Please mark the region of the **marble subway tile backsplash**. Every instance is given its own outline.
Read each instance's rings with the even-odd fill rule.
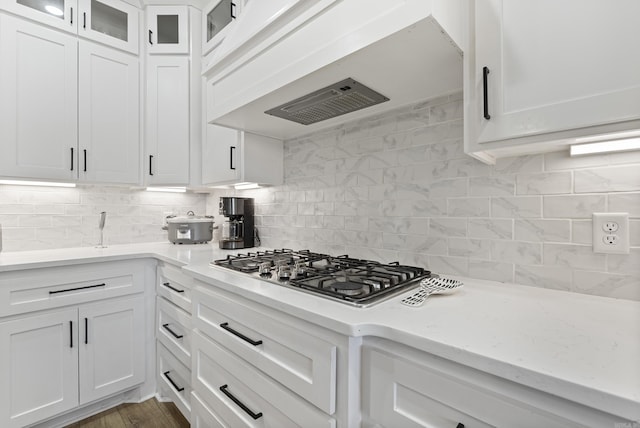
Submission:
[[[387,115],[349,123],[332,129],[285,142],[285,185],[243,192],[215,191],[207,200],[208,214],[216,213],[219,195],[251,196],[256,198],[257,223],[264,245],[272,247],[306,248],[357,257],[422,265],[437,273],[459,275],[640,301],[640,152],[569,158],[567,151],[500,159],[491,167],[463,154],[462,96],[454,94],[406,107]],[[632,249],[629,255],[594,254],[591,249],[591,218],[592,212],[629,211]]]
[[[97,186],[80,186],[76,188],[62,188],[0,185],[0,223],[3,229],[3,251],[16,251],[95,246],[99,241],[98,221],[100,212],[106,211],[105,242],[109,244],[121,244],[145,242],[161,242],[167,240],[167,232],[161,229],[164,213],[171,212],[182,215],[191,210],[198,214],[205,214],[206,196],[200,194],[147,192],[119,187]]]

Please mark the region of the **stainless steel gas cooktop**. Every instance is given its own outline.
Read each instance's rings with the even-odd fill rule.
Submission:
[[[418,286],[421,280],[430,276],[430,271],[417,267],[393,263],[385,264],[373,261],[351,258],[345,255],[335,257],[306,250],[283,249],[279,250],[232,255],[228,255],[226,259],[216,260],[210,264],[246,273],[278,285],[286,286],[334,300],[360,307],[366,307]]]

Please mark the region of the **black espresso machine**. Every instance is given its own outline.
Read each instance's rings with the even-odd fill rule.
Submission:
[[[222,225],[222,235],[218,245],[222,249],[241,249],[254,247],[254,198],[228,197],[221,197],[219,205],[219,213],[227,218]]]

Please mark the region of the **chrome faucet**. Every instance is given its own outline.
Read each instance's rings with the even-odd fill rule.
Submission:
[[[106,214],[108,214],[104,211],[100,213],[99,227],[100,231],[100,242],[97,248],[106,248],[106,245],[104,245],[104,230],[106,219]]]

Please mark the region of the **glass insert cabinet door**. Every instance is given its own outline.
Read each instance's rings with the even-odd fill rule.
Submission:
[[[177,54],[188,53],[189,49],[188,9],[187,6],[147,6],[147,39],[145,42],[147,46],[147,52],[151,54],[161,53],[165,54]]]
[[[77,30],[77,21],[78,13],[77,0],[0,0],[0,9],[9,11],[21,16],[49,25],[68,32],[75,33]]]
[[[216,46],[222,39],[226,30],[231,22],[235,19],[240,12],[240,6],[241,0],[217,0],[209,4],[210,5],[204,10],[203,19],[203,29],[204,31],[203,50],[205,54]]]
[[[138,53],[138,42],[139,12],[137,8],[124,2],[113,0],[79,0],[79,5],[82,15],[78,17],[78,33],[82,36],[136,54]]]

